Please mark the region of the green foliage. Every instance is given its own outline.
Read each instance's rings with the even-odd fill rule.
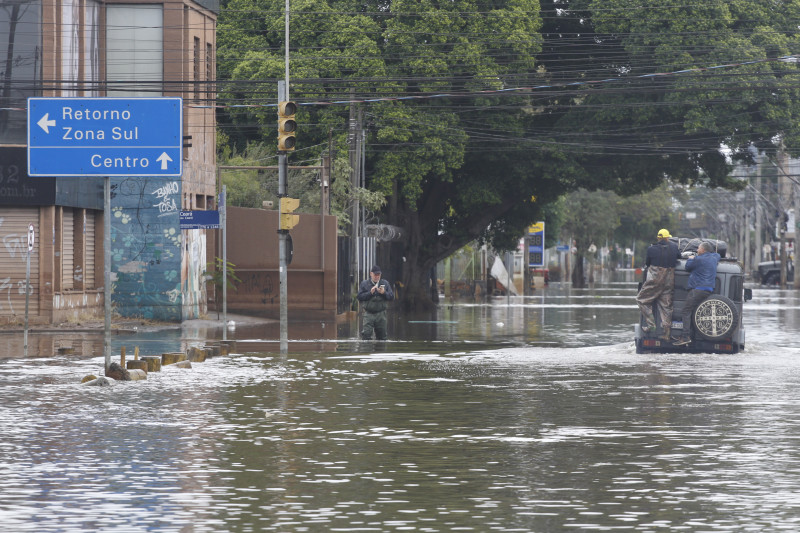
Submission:
[[[262,208],[264,201],[273,201],[273,209],[278,209],[278,171],[274,169],[245,169],[221,169],[221,180],[226,187],[228,205],[237,207]],[[386,204],[386,198],[383,193],[359,187],[353,187],[350,181],[350,167],[345,157],[340,155],[333,163],[330,191],[331,204],[330,213],[336,216],[341,233],[349,226],[352,206],[357,202],[369,212],[376,213]],[[288,171],[287,186],[289,196],[301,199],[297,213],[319,213],[321,193],[320,170],[295,170]],[[240,155],[229,147],[225,148],[227,160],[220,160],[220,165],[249,167],[274,165],[271,149],[261,143],[251,142]]]
[[[207,270],[202,273],[207,281],[216,287],[216,289],[221,291],[223,287],[223,276],[226,274],[227,287],[237,291],[236,283],[241,283],[242,280],[236,276],[235,269],[235,264],[229,261],[225,262],[220,257],[215,257],[215,261],[207,263]],[[227,265],[226,273],[222,272]]]
[[[500,249],[510,249],[532,221],[546,220],[550,239],[562,219],[567,232],[581,230],[579,216],[596,221],[580,238],[613,238],[615,224],[628,240],[639,230],[648,235],[669,216],[663,183],[733,187],[742,185],[729,177],[733,162],[751,159],[751,145],[773,154],[780,141],[792,155],[800,155],[800,92],[798,63],[776,59],[800,52],[800,1],[710,0],[688,5],[652,0],[497,0],[492,2],[413,0],[297,0],[292,3],[290,56],[291,98],[300,102],[298,144],[293,161],[318,161],[330,135],[336,148],[331,196],[342,229],[348,226],[349,209],[357,198],[378,220],[406,228],[407,288],[436,262],[477,237]],[[219,112],[226,138],[219,141],[232,162],[238,153],[252,152],[251,142],[263,147],[263,154],[242,159],[269,159],[275,155],[276,81],[284,76],[283,0],[230,0],[220,14],[218,40],[219,76],[232,81],[220,85],[223,103],[252,104]],[[352,188],[350,177],[351,111],[366,131],[365,177],[369,193]],[[235,184],[239,201],[260,204],[272,187],[266,175],[244,173]],[[313,176],[292,176],[304,197],[301,205],[311,209],[314,192]],[[622,198],[654,190],[661,190],[661,197],[641,197],[628,203]],[[498,94],[481,91],[521,87],[535,88]],[[594,202],[589,201],[591,191],[613,191]],[[617,214],[604,222],[601,206]]]
[[[223,285],[226,285],[229,289],[238,290],[236,284],[243,281],[235,275],[235,264],[229,261],[225,262],[220,257],[215,257],[214,263],[207,263],[207,270],[201,274],[206,279],[206,283],[211,283],[215,289],[215,305],[219,319],[219,311],[220,307],[219,303],[222,296]],[[227,267],[225,272],[223,272],[224,267]]]
[[[621,243],[629,245],[633,242],[647,243],[654,242],[659,229],[666,228],[675,234],[677,218],[674,212],[675,192],[681,195],[681,190],[674,191],[669,185],[663,185],[652,191],[632,196],[622,197],[610,191],[589,191],[582,189],[573,192],[562,199],[564,221],[562,227],[562,237],[565,242],[572,236],[580,253],[584,253],[593,242],[598,247],[608,243]]]
[[[612,238],[614,232],[620,225],[619,209],[620,205],[620,197],[611,191],[597,191],[591,192],[584,189],[578,189],[565,197],[564,201],[565,215],[562,230],[566,237],[572,237],[580,254],[584,254],[591,244],[601,245]]]

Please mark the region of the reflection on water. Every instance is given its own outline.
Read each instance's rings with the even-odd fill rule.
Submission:
[[[0,521],[11,531],[149,530],[154,531],[440,531],[683,530],[688,531],[797,530],[800,461],[800,359],[789,335],[795,329],[800,302],[792,292],[757,290],[746,311],[747,349],[738,355],[636,355],[632,344],[635,284],[622,284],[578,291],[554,287],[537,296],[477,304],[445,305],[435,319],[392,317],[393,340],[385,343],[361,343],[343,329],[334,337],[291,342],[286,356],[262,327],[235,331],[238,353],[209,360],[187,371],[169,367],[144,382],[121,383],[109,389],[79,386],[80,377],[102,366],[102,355],[0,359]],[[188,342],[180,334],[163,342]]]

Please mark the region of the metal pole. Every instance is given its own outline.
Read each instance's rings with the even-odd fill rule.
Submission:
[[[105,372],[109,369],[111,362],[110,331],[111,325],[111,218],[110,195],[110,176],[104,177],[104,286],[104,340]]]
[[[280,350],[282,354],[288,352],[288,293],[287,286],[288,282],[287,261],[287,240],[288,230],[278,229],[279,253],[279,310]],[[278,189],[279,205],[283,198],[287,196],[288,180],[287,176],[288,168],[288,162],[287,153],[279,153],[278,161],[279,171],[279,178]],[[284,101],[288,100],[288,82],[278,81],[278,88],[279,100]],[[279,227],[280,229],[280,215],[283,206],[279,206]],[[287,29],[288,27],[288,0],[287,1]],[[286,49],[288,50],[288,37]]]
[[[285,99],[288,100],[289,72],[289,42],[290,14],[290,0],[285,0],[285,85],[286,83]]]
[[[30,276],[30,262],[31,250],[32,248],[29,242],[26,265],[26,276],[25,299],[25,312],[24,335],[24,356],[27,357],[28,353],[28,343],[29,311]]]
[[[226,239],[227,229],[226,204],[226,185],[222,185],[222,192],[220,205],[222,222],[221,226],[222,236],[223,276],[222,296],[223,300],[223,340],[227,340],[227,243]]]
[[[506,270],[508,277],[506,289],[506,305],[509,306],[510,304],[510,298],[511,286],[513,283],[513,257],[511,252],[506,252]]]

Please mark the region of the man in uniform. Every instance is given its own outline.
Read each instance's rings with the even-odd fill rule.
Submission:
[[[670,339],[670,330],[672,322],[674,278],[674,269],[680,256],[677,244],[669,240],[671,236],[667,229],[660,229],[657,236],[658,241],[647,248],[646,260],[647,271],[646,278],[636,298],[638,305],[645,320],[644,334],[655,333],[656,325],[652,305],[656,302],[663,331],[660,338],[666,341]]]

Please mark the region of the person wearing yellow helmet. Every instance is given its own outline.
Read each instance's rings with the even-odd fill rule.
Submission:
[[[663,330],[660,336],[661,340],[669,340],[672,321],[673,305],[674,270],[680,256],[677,244],[669,240],[671,236],[667,229],[660,229],[657,235],[658,241],[648,247],[646,258],[646,278],[636,298],[638,305],[645,320],[644,333],[654,334],[657,329],[652,305],[655,303],[659,313],[660,322]]]

